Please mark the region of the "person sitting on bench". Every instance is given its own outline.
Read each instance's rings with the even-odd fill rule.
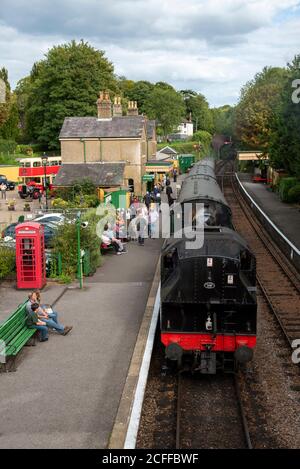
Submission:
[[[41,298],[39,290],[37,290],[32,292],[28,295],[28,301],[26,305],[26,309],[27,313],[31,311],[31,305],[34,303],[38,303],[40,307],[39,312],[39,316],[52,319],[54,322],[58,323],[58,313],[52,310],[52,307],[50,312],[46,310],[49,309],[49,305],[41,305]]]
[[[104,226],[104,230],[101,237],[103,243],[107,245],[112,245],[115,249],[117,256],[126,252],[122,243],[119,239],[115,238],[113,234],[113,231],[109,229],[108,225],[107,224]]]
[[[58,322],[57,317],[57,313],[53,312],[48,314],[39,304],[37,300],[37,296],[36,292],[32,292],[29,296],[29,300],[26,305],[26,309],[27,315],[30,315],[32,309],[32,305],[38,304],[38,307],[36,311],[39,319],[46,324],[46,326],[55,330],[65,336],[72,330],[72,326],[64,326]]]
[[[40,341],[43,342],[48,340],[48,329],[45,322],[40,320],[38,316],[37,312],[39,308],[39,304],[38,303],[34,303],[30,305],[32,306],[29,313],[27,309],[26,325],[31,329],[37,329],[40,333]]]

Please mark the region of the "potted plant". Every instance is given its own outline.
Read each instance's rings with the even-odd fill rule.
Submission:
[[[13,211],[15,210],[15,205],[16,203],[14,199],[12,201],[11,199],[8,203],[8,210]]]
[[[28,202],[24,204],[24,209],[22,210],[26,211],[30,211],[31,210],[30,205]]]

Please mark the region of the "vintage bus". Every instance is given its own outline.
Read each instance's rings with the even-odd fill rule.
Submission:
[[[45,170],[41,157],[34,157],[30,158],[25,158],[20,160],[19,168],[18,187],[19,195],[24,191],[24,187],[29,186],[34,186],[42,192],[44,188]],[[56,175],[61,167],[61,156],[54,156],[52,157],[48,157],[46,167],[46,178],[48,186],[51,189],[54,183]]]

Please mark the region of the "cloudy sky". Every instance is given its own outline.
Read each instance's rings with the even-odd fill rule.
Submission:
[[[282,66],[300,52],[300,0],[107,0],[0,0],[0,66],[5,66],[9,72],[9,78],[14,88],[18,80],[29,73],[34,62],[41,59],[51,46],[73,39],[84,39],[96,47],[105,51],[107,56],[114,64],[116,73],[134,80],[165,81],[171,83],[177,89],[192,89],[204,93],[212,106],[236,103],[241,86],[266,65]]]

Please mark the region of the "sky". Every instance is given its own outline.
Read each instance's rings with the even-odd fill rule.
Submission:
[[[107,57],[114,65],[116,74],[123,75],[132,80],[166,81],[178,89],[192,89],[205,95],[211,106],[237,103],[241,87],[265,66],[285,66],[296,54],[300,54],[300,0],[105,0],[0,0],[0,67],[4,66],[8,69],[10,82],[14,89],[19,79],[29,74],[34,62],[42,59],[51,47],[75,39],[83,39],[95,47],[105,51]]]

